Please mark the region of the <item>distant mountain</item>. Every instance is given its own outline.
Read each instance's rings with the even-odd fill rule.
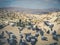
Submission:
[[[51,12],[59,12],[60,10],[60,9],[55,8],[45,9],[31,9],[27,8],[15,7],[9,7],[5,8],[0,8],[1,9],[9,10],[10,11],[14,11],[12,10],[19,12],[21,12],[33,14],[45,14]]]

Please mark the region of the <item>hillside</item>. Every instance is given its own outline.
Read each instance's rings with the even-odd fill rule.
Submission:
[[[50,12],[57,12],[55,11],[59,12],[60,10],[60,9],[56,8],[43,9],[32,9],[19,7],[8,7],[4,8],[0,8],[0,10],[13,11],[18,12],[22,12],[32,14],[46,14]]]
[[[17,41],[18,42],[17,45],[19,45],[19,40],[20,40],[20,33],[19,33],[19,29],[18,28],[19,26],[16,25],[14,26],[11,25],[11,23],[15,23],[15,24],[19,22],[19,20],[22,20],[23,24],[26,26],[26,25],[29,21],[30,23],[37,25],[39,29],[41,28],[44,31],[44,36],[46,36],[47,37],[48,41],[43,41],[43,40],[41,40],[41,35],[39,35],[39,37],[37,39],[39,40],[37,42],[36,45],[40,45],[41,44],[41,45],[49,45],[51,43],[57,42],[58,43],[58,45],[60,45],[60,38],[58,38],[58,41],[52,39],[52,35],[51,34],[47,34],[46,32],[51,29],[50,28],[44,24],[44,21],[48,21],[51,22],[52,24],[54,24],[53,30],[55,30],[57,32],[57,34],[60,34],[60,12],[49,13],[49,14],[41,14],[41,15],[36,15],[36,14],[26,14],[27,13],[13,12],[13,13],[6,12],[8,13],[8,15],[3,15],[3,16],[0,14],[0,17],[1,19],[0,19],[0,25],[1,23],[6,25],[6,27],[4,27],[4,28],[0,29],[0,32],[4,31],[5,32],[5,35],[4,35],[6,38],[5,39],[2,39],[3,42],[5,41],[6,43],[4,45],[9,45],[6,39],[8,38],[8,36],[5,31],[12,32],[17,37]],[[35,35],[36,31],[33,31],[33,30],[29,29],[28,28],[24,27],[23,31],[22,32],[24,35],[28,33],[31,33],[32,35]],[[29,45],[31,45],[31,43],[28,42]],[[9,15],[9,14],[11,14]],[[2,16],[2,17],[1,16]]]

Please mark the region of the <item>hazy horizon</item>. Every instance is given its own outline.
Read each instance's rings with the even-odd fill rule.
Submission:
[[[7,7],[19,7],[32,9],[42,9],[55,8],[59,8],[60,10],[60,0],[0,0],[0,8]]]

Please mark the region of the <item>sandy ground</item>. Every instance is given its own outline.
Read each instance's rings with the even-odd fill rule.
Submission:
[[[50,15],[47,14],[37,15],[32,16],[32,14],[27,15],[29,14],[25,15],[31,17],[33,17],[33,19],[32,20],[36,18],[38,21],[37,20],[36,25],[38,25],[38,27],[43,29],[43,31],[45,31],[44,29],[46,29],[46,32],[49,28],[50,27],[48,27],[45,25],[44,25],[43,21],[46,21],[48,17],[49,18],[51,19],[47,20],[54,24],[53,30],[56,30],[57,33],[60,34],[60,24],[56,24],[58,23],[53,21],[56,20],[57,16],[56,18],[56,13],[54,13]],[[52,35],[50,34],[48,34],[44,33],[44,34],[48,39],[48,41],[45,41],[41,40],[41,36],[38,37],[38,43],[37,41],[36,45],[49,45],[50,43],[57,42],[58,44],[59,45],[60,45],[60,39],[59,37],[59,41],[56,41],[52,39]],[[16,27],[13,27],[9,25],[4,28],[0,30],[0,34],[2,30],[3,31],[7,31],[6,30],[10,32],[12,32],[16,35],[18,43],[20,38],[19,35],[20,35],[19,32],[18,27],[14,26]],[[30,33],[31,32],[34,36],[35,32],[36,31],[29,30],[25,28],[22,32],[23,33]],[[4,45],[10,45],[8,44],[6,39],[1,39],[7,43]],[[6,38],[8,38],[8,35],[5,33]],[[16,44],[18,45],[20,43]],[[29,45],[31,45],[30,42]],[[23,18],[25,18],[24,16]]]

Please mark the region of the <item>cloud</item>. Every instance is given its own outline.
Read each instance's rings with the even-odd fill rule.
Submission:
[[[60,0],[44,0],[47,2],[59,3],[60,3]]]
[[[44,0],[48,2],[52,0]]]
[[[0,7],[4,7],[11,6],[15,6],[20,7],[18,6],[22,7],[33,8],[47,8],[54,7],[58,7],[59,9],[60,0],[0,0]]]

